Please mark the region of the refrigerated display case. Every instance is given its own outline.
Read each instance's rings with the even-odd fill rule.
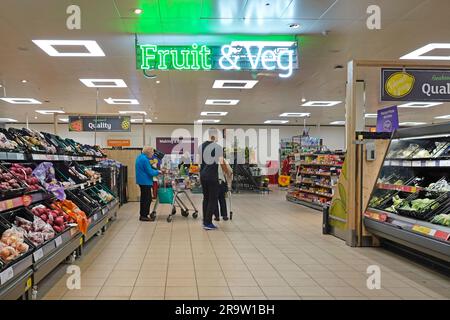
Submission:
[[[399,244],[404,247],[418,251],[426,257],[436,258],[446,266],[450,266],[450,122],[426,127],[402,129],[394,133],[376,183],[373,189],[364,217],[364,225],[372,233],[380,238]]]

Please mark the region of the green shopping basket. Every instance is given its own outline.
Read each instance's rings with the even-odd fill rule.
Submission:
[[[158,202],[161,204],[171,204],[173,203],[174,193],[172,188],[160,188],[162,187],[158,188]]]

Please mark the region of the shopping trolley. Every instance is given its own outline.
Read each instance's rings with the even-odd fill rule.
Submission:
[[[176,207],[180,207],[180,212],[183,217],[189,217],[189,207],[185,204],[186,199],[189,203],[193,211],[192,216],[195,220],[198,216],[198,210],[187,192],[189,188],[189,184],[183,177],[175,177],[177,175],[165,173],[158,180],[158,188],[157,197],[152,211],[150,215],[150,220],[155,222],[156,216],[156,211],[159,204],[171,204],[171,212],[167,218],[167,222],[171,222],[176,212]],[[184,201],[180,196],[184,194]]]

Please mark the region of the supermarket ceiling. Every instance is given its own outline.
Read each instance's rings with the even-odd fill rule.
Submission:
[[[396,59],[427,44],[435,42],[450,42],[448,13],[450,9],[450,1],[446,0],[185,0],[80,0],[76,1],[50,0],[1,0],[0,5],[0,85],[0,96],[21,98],[32,98],[41,101],[41,105],[12,104],[0,100],[0,118],[12,118],[24,123],[27,112],[31,122],[52,122],[52,116],[34,113],[36,109],[62,109],[66,112],[94,113],[96,103],[96,90],[85,85],[78,79],[122,79],[128,87],[99,89],[99,113],[115,113],[121,110],[143,110],[156,123],[191,123],[198,119],[220,119],[222,124],[261,124],[267,120],[278,120],[281,113],[312,113],[306,123],[327,125],[333,121],[344,119],[344,102],[331,107],[302,107],[302,99],[317,101],[345,101],[346,63],[352,59]],[[275,72],[195,71],[154,71],[155,79],[146,78],[141,71],[136,69],[135,46],[135,33],[139,43],[176,44],[209,43],[229,43],[235,40],[299,40],[299,67],[290,78],[281,78]],[[31,41],[38,40],[95,40],[106,55],[99,57],[51,57]],[[401,121],[438,122],[434,117],[450,114],[450,103],[424,109],[402,108],[400,112]],[[379,70],[363,70],[359,77],[367,81],[367,113],[374,113],[379,107],[388,105],[379,101]],[[259,80],[252,89],[213,89],[214,80]],[[374,31],[367,28],[367,7],[374,4],[381,6],[382,29]],[[81,7],[81,30],[67,30],[67,7],[73,3]],[[205,105],[206,99],[239,100],[238,104],[225,106]],[[138,99],[139,105],[108,104],[109,99]],[[205,111],[229,112],[225,115],[200,116]],[[303,123],[302,119],[288,118],[290,124]],[[142,8],[142,14],[134,14],[134,8]],[[60,47],[61,52],[72,49]],[[368,119],[368,124],[373,124],[374,119]]]

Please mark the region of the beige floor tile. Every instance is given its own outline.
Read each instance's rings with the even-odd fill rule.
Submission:
[[[120,286],[125,287],[134,286],[137,278],[135,277],[131,277],[133,278],[111,278],[107,279],[104,285],[107,286]]]
[[[165,297],[183,297],[183,296],[188,298],[193,297],[197,297],[198,296],[197,287],[167,287],[166,290]]]
[[[413,287],[408,287],[410,288],[389,288],[388,290],[394,294],[400,297],[405,298],[425,298],[428,296],[421,291]]]
[[[304,300],[337,300],[333,297],[329,296],[302,296],[301,299]]]
[[[286,286],[288,285],[286,281],[282,278],[281,277],[277,277],[275,278],[256,278],[256,281],[258,285],[262,287],[264,286],[269,287],[267,286],[273,287],[273,286],[277,287],[282,286]]]
[[[82,276],[81,281],[81,285],[92,286],[103,286],[106,281],[106,278],[86,278]]]
[[[152,270],[154,271],[141,270],[138,275],[138,278],[144,279],[157,278],[166,278],[167,274],[167,271],[163,270],[157,270],[159,271]]]
[[[295,287],[293,288],[300,297],[304,297],[308,296],[312,297],[325,296],[331,296],[331,294],[330,294],[321,287],[319,286],[313,286],[305,287],[307,286],[304,286],[300,287]]]
[[[99,293],[100,298],[101,297],[125,297],[129,298],[130,297],[133,290],[132,286],[127,287],[121,286],[112,286],[108,287],[104,286]]]
[[[310,271],[317,272],[322,271],[327,272],[331,271],[329,269],[322,265],[316,265],[312,264],[310,265],[305,265],[301,266],[301,269],[306,272]]]
[[[219,269],[217,271],[217,269],[215,270],[196,270],[196,272],[195,273],[197,278],[213,278],[224,277],[224,273]]]
[[[224,274],[226,278],[247,278],[252,277],[253,272],[238,270],[226,270],[222,272]]]
[[[196,281],[198,286],[206,287],[210,286],[217,287],[227,287],[228,285],[227,280],[226,282],[225,278],[197,278]]]
[[[85,301],[90,300],[95,300],[96,298],[96,296],[82,296],[78,297],[70,296],[65,296],[60,299],[62,300],[81,300]]]
[[[63,298],[70,297],[84,297],[97,296],[101,288],[100,286],[91,287],[85,286],[84,286],[79,289],[69,290],[64,294]]]
[[[326,279],[314,278],[315,283],[316,282],[323,287],[329,286],[334,287],[348,287],[349,285],[350,284],[341,279]]]
[[[275,300],[275,301],[279,300],[283,301],[284,300],[302,300],[302,298],[296,295],[294,296],[267,296],[267,300]]]
[[[138,277],[134,285],[135,287],[139,287],[144,286],[144,287],[149,286],[165,286],[166,284],[166,278],[140,278]]]
[[[231,295],[229,296],[216,297],[204,296],[205,297],[200,296],[199,299],[200,300],[228,300],[232,301],[233,299]]]
[[[287,286],[277,286],[279,287],[271,286],[261,286],[261,288],[264,293],[267,297],[281,297],[286,296],[286,297],[290,296],[297,297],[297,294],[291,287]]]
[[[334,273],[330,271],[306,271],[307,274],[313,279],[317,278],[324,279],[333,279],[338,278],[335,273]]]
[[[259,296],[264,297],[264,294],[259,287],[251,286],[252,287],[246,286],[229,286],[230,290],[233,297],[248,297],[252,296],[253,297],[257,297]]]
[[[231,297],[231,295],[230,291],[228,287],[220,286],[215,287],[209,286],[199,286],[198,289],[198,293],[200,298],[207,297],[220,297],[218,296],[225,297]]]
[[[313,287],[318,286],[318,283],[312,279],[310,278],[300,278],[296,279],[292,279],[286,280],[286,283],[292,287]]]
[[[130,299],[146,299],[159,298],[163,298],[165,294],[165,288],[166,287],[163,286],[159,287],[134,287]]]
[[[167,278],[167,282],[166,286],[169,287],[192,287],[197,285],[196,280],[194,277],[192,278]]]
[[[268,299],[264,296],[244,296],[246,297],[242,296],[233,296],[233,299],[236,300],[266,300]]]
[[[105,279],[108,278],[111,273],[112,272],[98,271],[86,271],[88,272],[83,272],[82,275],[83,278],[94,278],[96,279],[101,278]]]
[[[354,288],[350,287],[340,287],[324,286],[325,290],[331,294],[329,295],[331,295],[337,298],[340,297],[356,297],[361,296],[363,295],[359,291]]]
[[[120,297],[114,296],[98,296],[97,295],[96,300],[129,300],[129,297],[124,296]]]
[[[121,278],[137,278],[139,271],[133,270],[115,270],[110,274],[108,278],[110,279]]]
[[[118,264],[114,266],[113,272],[116,271],[138,271],[140,270],[142,265],[140,263],[138,264]]]
[[[165,300],[198,300],[198,296],[196,295],[187,295],[183,296],[165,296]]]

